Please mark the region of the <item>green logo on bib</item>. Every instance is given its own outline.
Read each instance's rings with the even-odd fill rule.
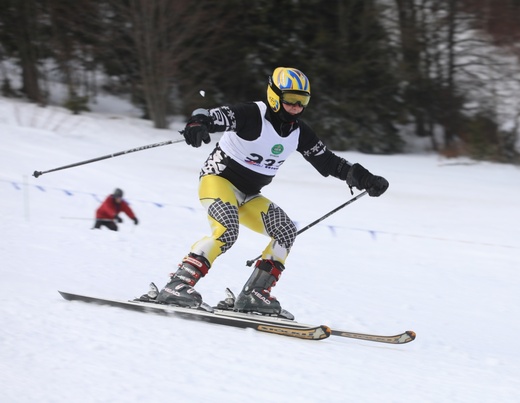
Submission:
[[[282,144],[277,144],[273,146],[271,150],[272,154],[277,155],[281,154],[284,150],[284,148]]]

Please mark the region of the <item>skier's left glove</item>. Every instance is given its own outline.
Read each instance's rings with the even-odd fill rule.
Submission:
[[[138,225],[139,221],[138,221],[137,217],[133,219],[135,225]]]
[[[389,186],[388,182],[385,178],[371,174],[369,171],[359,164],[356,163],[350,167],[348,172],[346,181],[349,187],[355,187],[361,190],[367,190],[368,194],[373,197],[377,197],[381,195],[386,191]]]
[[[123,221],[124,220],[120,217],[116,215],[114,218],[114,220],[118,222],[118,223],[122,223]]]
[[[209,134],[213,121],[209,114],[208,110],[200,108],[195,110],[190,118],[187,123],[186,127],[182,133],[184,137],[187,144],[197,148],[201,146],[202,142],[208,144],[211,140]]]

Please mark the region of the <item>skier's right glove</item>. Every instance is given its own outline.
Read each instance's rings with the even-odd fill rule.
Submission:
[[[212,125],[213,121],[209,114],[208,110],[200,108],[195,110],[190,118],[187,123],[186,127],[182,133],[184,137],[187,144],[197,148],[201,146],[202,142],[208,144],[211,140],[209,135],[209,131]]]
[[[377,197],[383,194],[387,189],[389,185],[388,181],[384,178],[380,176],[373,175],[361,165],[357,163],[351,166],[347,174],[347,178],[346,181],[350,188],[355,187],[361,190],[367,190],[368,194],[373,197]]]
[[[123,221],[123,219],[121,217],[117,216],[114,217],[115,221],[119,222],[117,223],[122,223]]]

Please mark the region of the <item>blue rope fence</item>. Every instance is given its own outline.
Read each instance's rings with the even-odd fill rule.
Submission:
[[[440,241],[446,241],[495,247],[516,249],[520,249],[520,246],[500,244],[488,242],[480,242],[456,239],[432,236],[424,235],[410,234],[362,228],[349,227],[326,224],[319,224],[316,226],[326,227],[329,231],[332,237],[338,237],[338,229],[345,229],[353,231],[358,231],[366,233],[370,236],[372,240],[377,241],[379,235],[400,236]],[[96,202],[101,203],[106,197],[106,195],[100,195],[95,193],[54,187],[46,187],[39,185],[10,180],[0,179],[0,182],[10,183],[12,188],[17,191],[23,191],[24,186],[32,187],[42,192],[47,192],[53,190],[60,192],[67,196],[86,195],[93,197]],[[171,207],[185,209],[193,213],[197,213],[203,211],[203,207],[195,208],[192,206],[161,202],[151,200],[131,199],[134,203],[150,204],[158,208],[164,208]],[[299,222],[293,220],[297,228],[301,228]],[[130,200],[125,198],[129,204]]]

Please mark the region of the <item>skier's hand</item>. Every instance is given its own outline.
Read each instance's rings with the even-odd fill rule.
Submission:
[[[137,217],[133,219],[135,225],[138,225],[139,221],[138,221]]]
[[[360,190],[367,190],[368,194],[373,197],[377,197],[381,195],[386,191],[389,186],[388,182],[385,178],[378,176],[372,174],[362,166],[356,163],[349,170],[347,174],[347,183],[351,188],[354,187],[358,188]]]
[[[201,146],[202,142],[208,144],[211,140],[209,133],[213,122],[211,117],[206,109],[198,109],[193,112],[191,117],[188,121],[186,126],[183,132],[184,137],[187,144],[197,148]]]
[[[123,219],[121,217],[117,216],[115,216],[114,219],[116,221],[119,223],[122,223],[123,221]]]

